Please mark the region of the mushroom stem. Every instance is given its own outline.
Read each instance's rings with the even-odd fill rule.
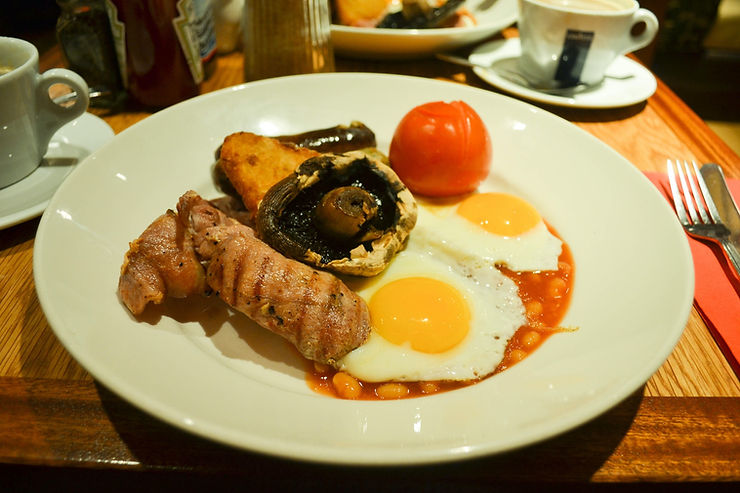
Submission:
[[[378,206],[374,197],[364,189],[354,186],[344,186],[332,190],[324,195],[315,210],[314,221],[315,226],[323,233],[339,240],[347,240],[356,236],[363,228],[367,222],[374,218],[378,210]]]

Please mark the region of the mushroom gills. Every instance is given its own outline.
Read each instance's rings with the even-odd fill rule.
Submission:
[[[280,217],[280,224],[285,230],[286,234],[301,239],[301,243],[309,246],[311,250],[320,256],[323,263],[327,263],[337,259],[350,257],[352,251],[361,241],[352,241],[368,232],[382,232],[392,226],[397,218],[396,200],[383,178],[375,173],[361,161],[355,161],[341,173],[331,173],[331,169],[322,169],[318,171],[318,183],[299,192],[291,202],[291,206],[284,209]],[[340,235],[325,236],[320,229],[315,227],[315,212],[324,197],[336,189],[348,187],[361,190],[375,202],[376,210],[374,216],[363,223],[362,228],[352,235],[348,235],[347,231]],[[370,241],[364,247],[370,252],[373,248]]]
[[[261,238],[283,254],[308,263],[342,273],[368,276],[377,274],[403,245],[416,220],[416,205],[412,195],[389,167],[359,151],[342,154],[327,154],[306,160],[293,175],[279,182],[268,191],[260,205],[257,217],[257,229]]]

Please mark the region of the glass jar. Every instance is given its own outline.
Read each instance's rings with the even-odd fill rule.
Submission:
[[[103,0],[57,0],[61,12],[56,24],[56,34],[69,68],[83,77],[90,88],[91,93],[97,94],[90,101],[91,106],[112,107],[122,101],[125,93],[120,74],[109,22]]]

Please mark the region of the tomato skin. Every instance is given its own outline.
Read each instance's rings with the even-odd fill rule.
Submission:
[[[488,176],[492,155],[492,148],[489,134],[479,115],[468,105],[462,101],[444,102],[438,101],[423,104],[412,109],[404,116],[397,126],[390,146],[389,157],[391,165],[400,178],[412,193],[435,197],[458,195],[473,191]]]

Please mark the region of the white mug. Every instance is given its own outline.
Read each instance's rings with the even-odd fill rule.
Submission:
[[[66,69],[51,69],[40,75],[38,69],[38,52],[34,45],[24,40],[0,36],[0,189],[23,179],[38,167],[47,151],[48,145],[54,133],[64,124],[76,118],[86,111],[89,101],[87,84],[78,74]],[[55,103],[50,97],[49,90],[54,84],[62,84],[70,87],[77,95],[70,106],[63,106]]]
[[[534,85],[551,88],[574,86],[578,84],[597,84],[603,80],[607,68],[617,57],[648,45],[656,35],[659,21],[651,11],[641,8],[635,0],[519,0],[519,15],[518,26],[520,35],[521,53],[519,68],[523,76]],[[640,34],[632,34],[633,27],[644,22],[645,28]]]

